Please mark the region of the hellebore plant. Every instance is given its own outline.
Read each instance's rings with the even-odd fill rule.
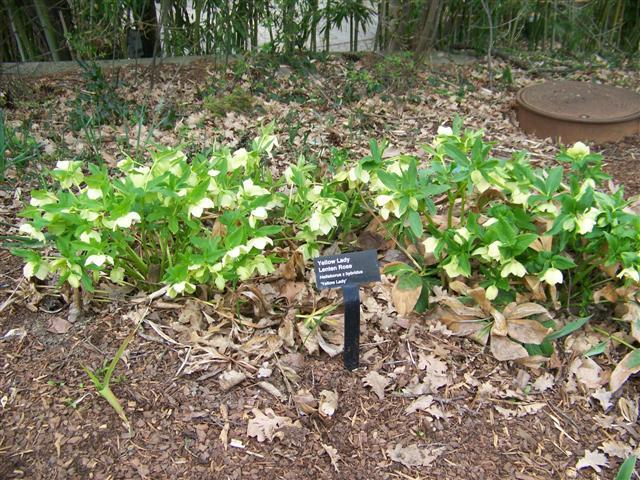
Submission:
[[[42,279],[55,275],[59,282],[90,291],[101,281],[130,284],[148,290],[164,287],[169,297],[193,293],[199,285],[208,285],[222,291],[254,277],[272,274],[283,246],[299,249],[306,261],[320,254],[322,244],[352,241],[365,227],[390,239],[406,256],[406,261],[389,263],[384,272],[397,277],[396,293],[411,291],[412,306],[421,312],[427,308],[433,287],[464,284],[483,291],[477,299],[494,318],[487,326],[507,334],[495,307],[530,300],[585,309],[596,300],[634,301],[640,278],[640,219],[621,190],[605,193],[601,187],[608,178],[602,170],[602,157],[580,142],[558,154],[559,167],[535,168],[522,151],[509,158],[494,158],[480,131],[464,130],[458,118],[451,127],[440,127],[433,143],[424,146],[426,160],[409,155],[385,157],[386,142],[370,141],[370,154],[355,163],[338,162],[328,175],[301,156],[276,177],[271,172],[268,161],[278,143],[268,126],[246,151],[216,146],[212,152],[189,158],[179,149],[153,151],[147,163],[125,156],[114,171],[74,161],[59,161],[52,173],[53,189],[33,191],[19,231],[41,247],[13,250],[25,259],[24,276]]]

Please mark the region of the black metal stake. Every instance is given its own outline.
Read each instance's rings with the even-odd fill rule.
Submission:
[[[351,371],[359,366],[359,348],[360,326],[360,308],[359,285],[355,284],[349,285],[342,288],[344,304],[344,338],[343,361],[344,365],[347,370]]]

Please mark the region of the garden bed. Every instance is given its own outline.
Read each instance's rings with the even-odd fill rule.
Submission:
[[[288,278],[281,273],[261,291],[244,290],[244,306],[235,321],[233,308],[222,309],[180,298],[156,298],[146,310],[146,298],[116,288],[97,292],[82,315],[69,315],[72,291],[37,281],[35,287],[21,279],[22,263],[3,250],[1,335],[14,329],[14,335],[3,339],[1,452],[5,477],[46,478],[54,470],[58,477],[153,478],[200,475],[223,478],[256,478],[265,474],[275,478],[538,478],[613,477],[618,465],[637,447],[637,380],[633,378],[612,396],[605,390],[607,377],[625,350],[613,348],[594,363],[581,360],[585,345],[600,339],[589,328],[564,339],[543,367],[495,361],[487,348],[466,338],[451,337],[433,314],[398,315],[392,296],[393,276],[363,290],[362,371],[346,372],[328,344],[309,353],[300,333],[281,331],[284,323],[337,300],[334,294],[317,296],[308,284],[308,268]],[[427,69],[413,65],[407,57],[353,63],[346,59],[291,67],[263,66],[219,74],[212,65],[162,66],[153,89],[149,89],[150,74],[143,70],[119,70],[118,77],[126,83],[112,91],[95,72],[88,72],[89,96],[80,96],[78,76],[44,77],[14,89],[15,110],[7,111],[8,125],[20,132],[19,121],[27,119],[36,145],[26,169],[10,170],[3,194],[2,222],[16,226],[7,233],[18,234],[16,214],[40,179],[34,173],[61,160],[104,161],[112,170],[124,154],[146,153],[145,139],[172,148],[181,144],[189,157],[217,141],[233,149],[249,148],[260,128],[273,120],[279,143],[267,165],[275,172],[283,172],[303,152],[324,161],[348,156],[353,162],[369,154],[369,139],[389,139],[386,159],[404,152],[426,158],[419,145],[432,142],[440,125],[451,125],[454,115],[464,116],[465,126],[484,129],[498,159],[528,149],[534,166],[555,167],[558,148],[549,141],[527,138],[514,125],[510,106],[516,89],[534,80],[514,68],[515,83],[489,91],[482,65],[446,65]],[[131,427],[129,431],[95,389],[80,364],[96,369],[112,356],[139,320],[141,327],[113,376],[112,389],[122,403]],[[590,147],[604,155],[605,167],[630,195],[638,193],[636,160],[640,158],[637,138],[619,144]],[[203,334],[228,327],[234,343],[222,359],[207,351]],[[622,84],[638,77],[638,72],[612,71],[603,66],[586,73]],[[125,110],[129,116],[153,120],[124,127],[116,121]],[[245,377],[237,384],[220,378],[221,372],[236,371]],[[28,148],[26,137],[19,133],[14,142]],[[326,391],[338,395],[334,414],[332,404]],[[271,331],[279,331],[280,342],[270,343]],[[100,114],[107,125],[90,124]],[[277,291],[275,304],[268,295],[269,287]],[[139,109],[141,93],[150,108]],[[328,323],[327,338],[339,331]],[[218,110],[231,110],[241,102],[244,112]],[[359,247],[372,239],[360,236]],[[252,101],[237,102],[238,94]]]

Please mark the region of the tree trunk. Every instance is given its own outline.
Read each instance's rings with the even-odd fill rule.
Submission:
[[[331,11],[331,0],[326,0],[325,11],[325,21],[324,42],[324,46],[325,52],[328,52],[330,47],[330,35],[331,21],[330,17]]]
[[[23,45],[23,31],[22,24],[18,25],[19,20],[15,6],[12,0],[4,0],[4,5],[7,12],[8,22],[11,31],[13,35],[17,51],[21,61],[24,62],[27,60],[26,49]]]
[[[390,0],[389,16],[390,22],[388,51],[401,51],[407,49],[407,31],[411,13],[411,0]]]
[[[53,61],[60,61],[62,58],[60,53],[60,49],[57,37],[57,32],[49,15],[49,10],[44,0],[34,0],[34,5],[39,22],[43,30],[49,49]]]
[[[428,6],[425,7],[420,23],[420,27],[418,35],[414,40],[414,49],[417,54],[422,54],[434,47],[436,38],[438,25],[440,21],[440,14],[442,6],[441,0],[430,0]]]

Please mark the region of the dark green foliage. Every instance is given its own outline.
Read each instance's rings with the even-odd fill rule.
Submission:
[[[118,83],[108,81],[104,75],[101,68],[96,64],[79,61],[85,84],[72,104],[73,108],[69,116],[71,130],[78,131],[84,128],[108,124],[118,124],[129,117],[129,104],[116,93]]]
[[[254,108],[254,97],[249,92],[237,87],[230,93],[215,95],[210,95],[204,98],[203,105],[211,114],[217,117],[222,117],[231,112],[249,113]]]

